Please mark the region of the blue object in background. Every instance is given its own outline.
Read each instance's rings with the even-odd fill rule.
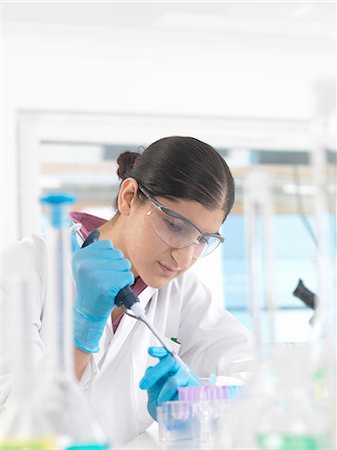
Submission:
[[[58,192],[44,196],[40,198],[40,202],[46,204],[50,207],[49,214],[50,219],[50,223],[54,228],[61,229],[66,219],[66,208],[69,204],[73,204],[76,198],[66,193]]]
[[[300,341],[302,332],[305,341],[309,327],[308,322],[312,314],[299,299],[295,298],[292,293],[301,277],[306,285],[313,292],[317,292],[316,263],[316,251],[315,244],[304,226],[300,217],[296,215],[283,214],[274,216],[273,223],[275,262],[274,260],[275,274],[275,291],[278,308],[278,328],[277,332],[280,341]],[[225,307],[245,325],[252,329],[251,317],[248,311],[249,299],[249,269],[245,241],[244,216],[237,214],[231,214],[222,226],[221,232],[226,240],[222,248],[222,259],[224,279]],[[263,298],[261,303],[263,312],[267,301]],[[307,218],[313,225],[313,217]],[[307,330],[301,332],[301,325]]]

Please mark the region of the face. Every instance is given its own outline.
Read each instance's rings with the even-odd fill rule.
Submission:
[[[194,244],[181,248],[175,248],[165,243],[151,225],[148,219],[148,215],[152,208],[151,204],[148,200],[141,203],[134,198],[130,201],[130,205],[126,215],[121,212],[120,223],[122,223],[121,231],[123,236],[121,246],[125,256],[131,261],[134,274],[141,277],[146,284],[156,288],[160,288],[170,281],[184,272],[193,265],[196,260],[194,256]],[[183,216],[191,221],[206,233],[217,233],[224,219],[224,211],[220,209],[210,211],[198,202],[189,200],[180,200],[174,201],[159,197],[156,197],[164,206]]]

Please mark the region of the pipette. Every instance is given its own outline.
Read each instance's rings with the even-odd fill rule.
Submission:
[[[202,383],[195,373],[189,367],[171,347],[168,342],[159,332],[148,319],[143,308],[140,304],[138,297],[137,297],[129,286],[128,286],[120,291],[117,297],[120,295],[120,298],[115,300],[116,306],[119,302],[119,306],[123,311],[123,312],[129,316],[134,318],[142,322],[146,325],[159,341],[162,345],[167,351],[176,361],[184,370],[193,381],[197,385],[201,387]],[[127,303],[130,305],[127,308],[121,299],[126,293]],[[127,309],[130,309],[135,315],[130,314]],[[133,301],[132,305],[130,303]]]
[[[129,285],[120,290],[115,299],[115,304],[122,309],[125,314],[144,323],[146,325],[167,351],[185,371],[194,382],[197,385],[202,385],[202,383],[198,377],[170,346],[167,341],[152,324],[147,317],[145,311],[141,305],[138,298]],[[95,230],[90,233],[84,242],[82,248],[98,240],[100,234],[99,230]],[[133,314],[130,314],[128,310],[132,310]]]

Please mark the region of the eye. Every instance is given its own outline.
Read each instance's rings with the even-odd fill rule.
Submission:
[[[209,241],[207,237],[201,235],[198,239],[199,243],[199,244],[203,245],[207,245]]]
[[[183,231],[183,227],[179,224],[174,222],[167,219],[164,219],[164,222],[167,228],[171,231],[175,233],[181,233]]]

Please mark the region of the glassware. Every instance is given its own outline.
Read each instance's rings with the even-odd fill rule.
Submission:
[[[195,403],[201,401],[210,401],[223,400],[232,398],[236,398],[240,392],[241,386],[235,385],[205,385],[199,386],[178,387],[178,397],[180,401],[189,401]]]
[[[72,312],[72,288],[70,272],[71,250],[69,233],[67,223],[67,205],[73,202],[72,197],[62,194],[54,194],[43,198],[42,202],[46,205],[49,219],[49,223],[47,235],[48,263],[48,280],[46,318],[48,336],[47,341],[48,358],[46,374],[41,380],[36,396],[39,407],[38,423],[41,430],[50,430],[51,427],[59,445],[62,449],[85,449],[89,450],[108,449],[109,445],[102,429],[87,399],[75,380],[73,365]]]
[[[316,401],[326,413],[327,420],[330,430],[331,448],[336,448],[336,410],[337,406],[336,399],[336,388],[337,384],[336,375],[336,274],[336,158],[330,158],[336,155],[335,138],[329,143],[329,122],[336,114],[333,98],[328,93],[324,82],[321,86],[317,85],[315,95],[316,106],[311,125],[312,136],[311,163],[312,173],[315,190],[314,200],[317,248],[317,267],[318,289],[316,300],[317,304],[313,320],[312,362],[314,369],[314,396]]]
[[[275,401],[261,413],[256,432],[256,445],[258,450],[321,450],[330,448],[328,419],[319,405],[314,401],[312,377],[310,366],[310,345],[293,345],[291,346],[281,346],[274,351],[272,364],[275,377]]]
[[[220,448],[266,450],[324,450],[334,448],[331,420],[327,403],[319,402],[314,392],[315,378],[320,377],[328,388],[328,376],[335,367],[335,353],[328,350],[332,345],[325,345],[325,350],[321,353],[316,350],[332,341],[328,336],[335,336],[335,327],[331,326],[335,314],[331,310],[331,291],[330,266],[327,254],[328,247],[324,241],[327,235],[322,218],[326,217],[322,194],[317,204],[318,218],[318,275],[321,287],[319,298],[319,310],[314,323],[315,338],[313,342],[297,345],[276,345],[274,331],[274,317],[275,307],[270,280],[273,280],[272,256],[271,210],[270,185],[262,177],[258,178],[251,176],[246,185],[246,213],[249,226],[247,231],[251,280],[250,288],[251,298],[251,306],[258,346],[258,371],[245,392],[246,395],[239,399],[232,411],[227,410],[219,421],[220,427],[224,424],[223,431],[218,433],[217,443]],[[268,322],[266,328],[261,327],[260,301],[265,297],[267,302]],[[263,240],[258,231],[263,224]],[[331,382],[327,392],[333,392]],[[322,193],[322,187],[318,187],[318,193]]]
[[[10,316],[6,318],[8,329],[4,332],[10,332],[13,345],[11,352],[12,359],[11,361],[13,382],[10,395],[5,405],[1,420],[1,428],[2,434],[0,448],[6,450],[26,449],[31,450],[46,450],[58,448],[52,432],[46,428],[41,430],[35,420],[37,416],[36,412],[38,406],[35,400],[35,395],[37,387],[37,374],[33,367],[32,328],[32,314],[28,296],[29,288],[29,281],[20,273],[6,281],[7,294],[11,301]]]
[[[190,402],[182,401],[169,401],[163,403],[157,407],[157,417],[159,429],[159,438],[160,442],[164,443],[182,441],[193,440],[194,436],[194,418],[192,405]]]

